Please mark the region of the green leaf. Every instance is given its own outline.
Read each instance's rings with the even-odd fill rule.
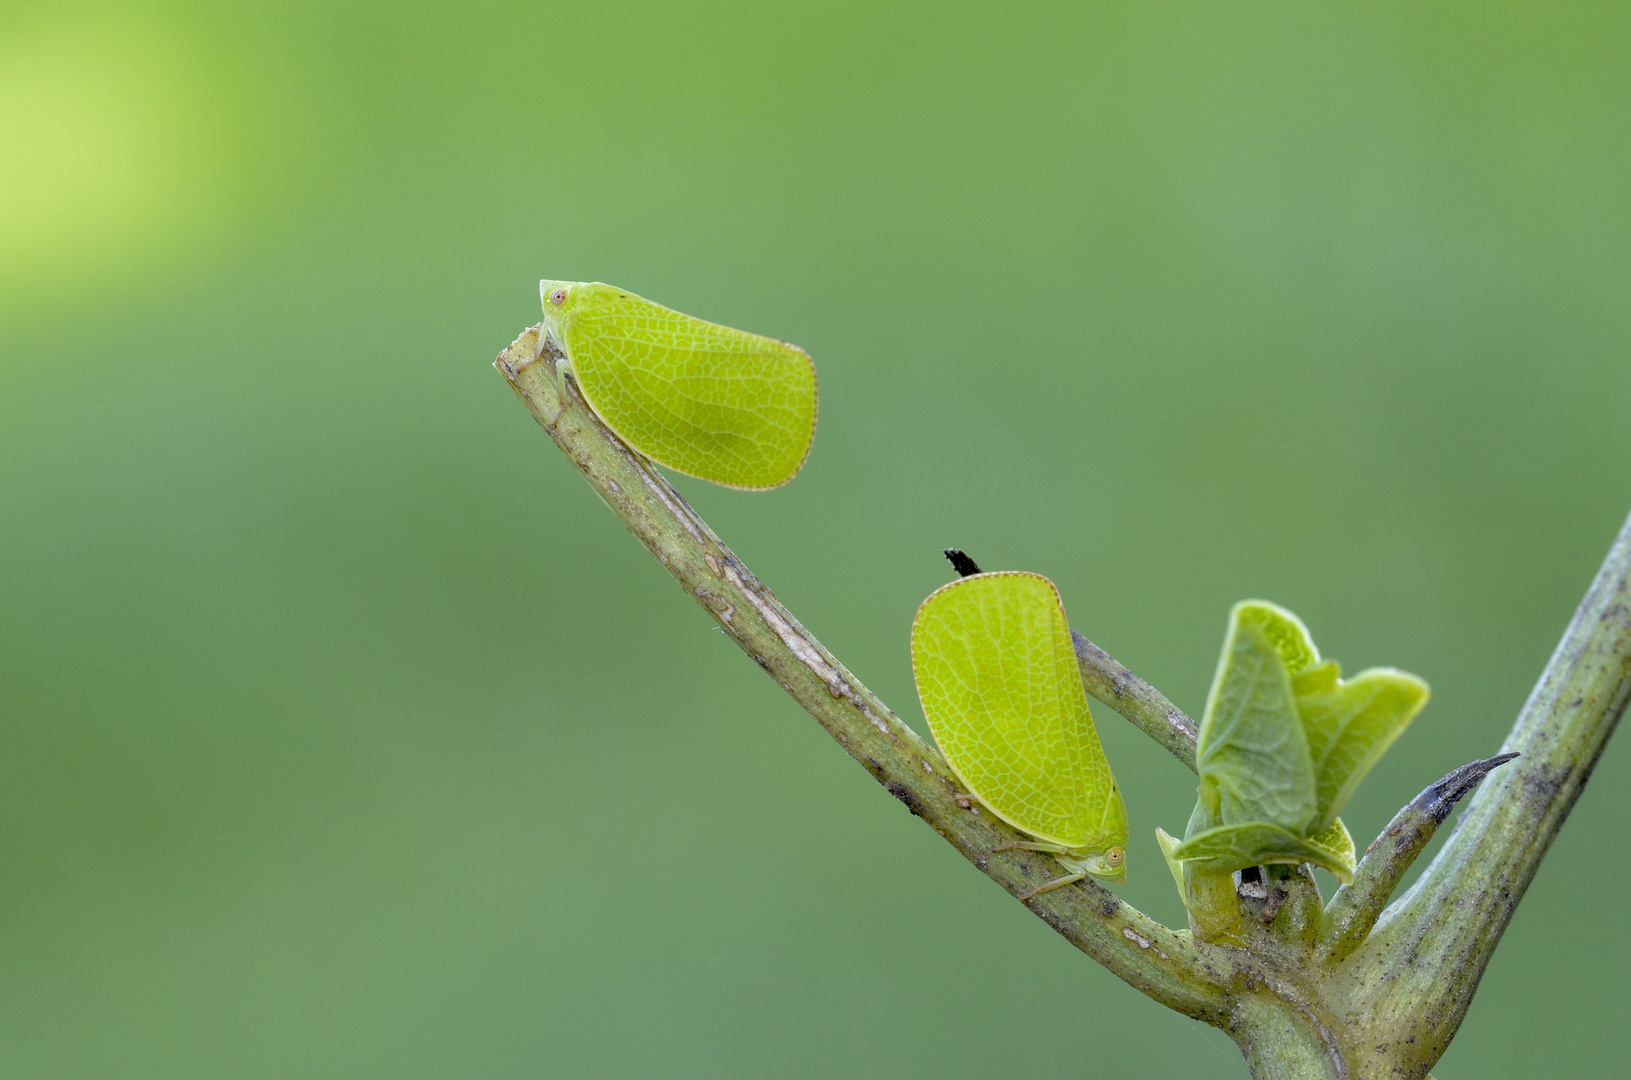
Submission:
[[[1426,704],[1429,694],[1428,685],[1414,676],[1392,669],[1369,669],[1346,681],[1333,680],[1324,686],[1308,681],[1298,687],[1297,704],[1306,734],[1317,784],[1318,812],[1312,828],[1318,831],[1334,820],[1362,779]]]
[[[1320,662],[1320,655],[1306,627],[1296,615],[1284,608],[1266,601],[1243,601],[1235,605],[1232,614],[1233,618],[1255,623],[1279,652],[1289,671],[1293,676]]]
[[[1166,832],[1158,826],[1155,831],[1158,842],[1166,862],[1175,882],[1181,900],[1188,906],[1188,895],[1182,861],[1174,857],[1174,852],[1183,842]]]
[[[1236,825],[1225,825],[1202,832],[1184,841],[1170,855],[1196,870],[1211,873],[1227,873],[1253,866],[1276,863],[1287,864],[1312,863],[1330,870],[1345,884],[1351,882],[1354,868],[1354,847],[1344,828],[1338,834],[1336,826],[1317,837],[1305,839],[1290,831],[1265,821]]]
[[[1261,864],[1309,862],[1329,869],[1345,883],[1351,881],[1356,857],[1353,841],[1337,816],[1360,781],[1426,702],[1428,691],[1421,679],[1392,669],[1372,669],[1344,682],[1337,663],[1322,659],[1305,627],[1292,613],[1264,601],[1236,604],[1197,745],[1198,799],[1182,844],[1163,852],[1183,865],[1193,902],[1197,875],[1219,875]]]
[[[1299,699],[1308,695],[1329,690],[1338,684],[1340,677],[1340,664],[1333,660],[1325,660],[1295,674],[1292,679],[1293,693]]]
[[[1199,732],[1196,761],[1204,790],[1210,782],[1219,794],[1219,814],[1225,827],[1264,822],[1299,837],[1316,820],[1318,805],[1315,777],[1308,743],[1293,694],[1287,654],[1305,668],[1319,659],[1301,624],[1286,611],[1258,601],[1235,605],[1217,673]]]
[[[1352,838],[1341,819],[1337,817],[1329,827],[1307,838],[1308,845],[1327,851],[1332,859],[1332,863],[1317,863],[1334,872],[1344,884],[1350,884],[1356,865],[1356,849]]]

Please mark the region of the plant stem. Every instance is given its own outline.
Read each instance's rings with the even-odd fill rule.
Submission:
[[[1627,520],[1502,748],[1521,757],[1480,784],[1452,837],[1412,888],[1384,913],[1373,934],[1342,964],[1350,979],[1345,993],[1352,1020],[1386,1036],[1388,1060],[1415,1059],[1424,1073],[1442,1053],[1459,1026],[1492,953],[1514,911],[1590,775],[1631,696],[1631,520]]]
[[[1042,894],[1024,903],[1077,948],[1158,1002],[1229,1031],[1258,1079],[1424,1077],[1453,1037],[1500,936],[1631,697],[1631,524],[1628,520],[1508,738],[1504,756],[1467,765],[1428,789],[1396,817],[1322,916],[1308,868],[1271,874],[1262,898],[1246,901],[1226,874],[1212,883],[1232,944],[1214,944],[1171,931],[1090,880]],[[655,467],[612,435],[584,402],[551,348],[536,356],[537,330],[532,327],[501,353],[495,366],[603,501],[739,646],[893,795],[1013,896],[1059,875],[1057,864],[1042,854],[992,849],[1022,837],[959,791],[944,761],[805,630],[709,528]],[[1167,699],[1081,635],[1072,636],[1087,689],[1194,769],[1196,725]],[[1412,890],[1383,911],[1390,892],[1458,798],[1513,754],[1523,756],[1479,785],[1456,832]]]
[[[1108,705],[1167,749],[1193,772],[1196,768],[1195,755],[1199,725],[1151,685],[1134,674],[1086,637],[1072,630],[1074,649],[1086,688],[1094,696]]]
[[[497,358],[495,366],[604,502],[740,647],[892,794],[982,871],[1014,895],[1060,875],[1060,867],[1048,856],[1016,850],[993,855],[993,847],[1023,837],[959,793],[942,758],[833,657],[752,574],[651,464],[622,444],[584,403],[571,378],[556,367],[559,358],[547,349],[535,362],[536,329],[529,329]],[[1172,1009],[1221,1026],[1229,1022],[1225,986],[1235,976],[1228,956],[1156,922],[1092,881],[1036,895],[1025,905],[1078,948],[1130,984]]]
[[[1245,995],[1235,1003],[1231,1032],[1241,1049],[1254,1080],[1348,1080],[1349,1076],[1331,1031],[1325,1025],[1281,999],[1264,995]]]
[[[1340,886],[1327,909],[1325,917],[1328,957],[1338,961],[1352,952],[1370,933],[1395,888],[1458,801],[1473,790],[1488,773],[1519,755],[1504,754],[1460,767],[1432,785],[1401,810],[1371,845],[1356,869],[1353,884]]]

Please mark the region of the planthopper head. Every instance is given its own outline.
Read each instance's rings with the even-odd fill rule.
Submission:
[[[540,296],[545,314],[558,313],[573,296],[574,290],[580,283],[542,279],[540,283]]]
[[[577,312],[629,294],[603,283],[560,281],[545,279],[540,281],[540,294],[544,316],[545,333],[559,342],[563,341],[562,333],[570,324]]]
[[[612,286],[597,282],[575,282],[544,279],[540,281],[540,295],[544,317],[543,322],[545,335],[564,347],[567,342],[567,333],[578,314],[586,310],[619,300],[629,300],[632,294]]]
[[[1089,856],[1082,860],[1083,868],[1091,875],[1096,878],[1124,885],[1126,880],[1125,849],[1121,846],[1111,846],[1101,853]]]
[[[1075,872],[1084,872],[1099,880],[1119,884],[1126,884],[1126,850],[1124,844],[1113,844],[1096,853],[1091,848],[1073,850],[1068,853],[1054,856],[1060,863]]]

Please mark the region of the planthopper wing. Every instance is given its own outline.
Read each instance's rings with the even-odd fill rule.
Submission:
[[[977,573],[941,588],[924,601],[913,624],[912,649],[914,673],[925,716],[946,759],[968,791],[1009,824],[1041,840],[1096,853],[1126,844],[1126,810],[1094,728],[1059,593],[1047,578],[1026,572]]]
[[[598,283],[562,284],[557,332],[585,400],[620,438],[651,460],[685,474],[737,489],[771,489],[787,482],[801,469],[812,443],[818,406],[814,365],[803,349],[774,339],[710,323],[663,307],[628,292]],[[546,324],[551,314],[549,282],[545,283]]]

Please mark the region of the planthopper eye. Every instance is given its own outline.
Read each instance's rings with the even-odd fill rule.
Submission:
[[[549,302],[557,306],[562,304],[566,298],[566,288],[556,288],[550,292],[548,298]]]
[[[1104,857],[1107,863],[1112,867],[1117,867],[1121,866],[1125,858],[1125,853],[1123,848],[1119,847],[1111,847],[1106,852]]]

